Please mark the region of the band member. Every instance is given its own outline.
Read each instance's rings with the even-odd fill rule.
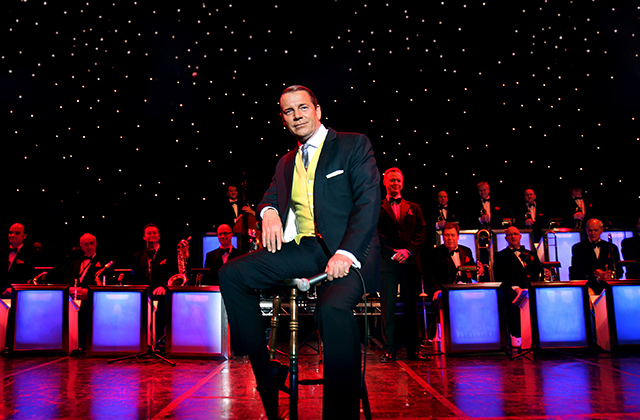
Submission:
[[[21,223],[16,223],[10,226],[8,236],[9,246],[0,250],[0,255],[4,255],[6,264],[4,269],[0,270],[0,287],[3,292],[3,297],[9,297],[12,291],[11,284],[20,284],[25,283],[35,275],[33,268],[32,255],[30,247],[26,246],[24,242],[27,236],[25,232],[25,228]]]
[[[217,230],[217,236],[220,244],[219,248],[216,249],[207,253],[205,259],[205,268],[209,268],[209,273],[207,277],[207,284],[212,285],[219,285],[218,272],[222,265],[245,253],[232,246],[231,238],[234,236],[230,226],[222,223]]]
[[[262,236],[264,248],[224,264],[219,273],[220,285],[229,317],[232,345],[237,355],[249,355],[262,401],[269,419],[278,418],[278,392],[286,378],[287,368],[269,361],[263,321],[256,289],[265,289],[278,284],[285,278],[310,277],[326,271],[328,280],[318,288],[318,299],[314,315],[324,344],[323,403],[323,419],[359,418],[361,367],[361,346],[358,327],[353,311],[364,293],[361,281],[352,267],[367,267],[380,209],[379,175],[370,141],[365,135],[354,133],[339,133],[321,124],[321,109],[313,93],[307,87],[293,86],[283,90],[280,100],[282,122],[298,141],[298,146],[278,161],[272,182],[257,209],[257,213],[262,220]]]
[[[220,217],[218,217],[220,224],[226,224],[233,227],[238,219],[243,214],[255,215],[255,213],[251,207],[240,199],[238,188],[234,185],[229,185],[227,188],[227,202],[221,205]]]
[[[572,246],[572,255],[571,266],[569,270],[570,280],[588,280],[588,286],[596,295],[600,295],[604,288],[604,281],[616,278],[622,278],[624,271],[619,262],[619,252],[617,246],[601,240],[600,238],[603,231],[603,223],[597,219],[591,219],[586,223],[587,239]]]
[[[513,347],[520,347],[521,340],[520,307],[515,303],[523,289],[528,289],[530,283],[540,280],[541,265],[537,253],[527,250],[520,244],[521,238],[520,231],[515,227],[509,227],[506,231],[506,236],[508,247],[496,254],[494,260],[494,281],[500,282],[504,293],[508,326]]]
[[[395,318],[397,293],[399,284],[405,321],[407,359],[411,360],[426,359],[418,351],[419,328],[417,310],[417,299],[420,292],[420,250],[426,238],[426,225],[419,205],[401,198],[401,192],[403,188],[403,175],[399,168],[390,168],[384,173],[383,182],[387,191],[387,197],[382,201],[378,229],[381,246],[380,266],[382,327],[385,354],[381,357],[381,362],[388,362],[396,359],[397,348],[395,338]]]
[[[442,190],[437,193],[437,199],[436,197],[437,204],[432,214],[432,218],[435,222],[435,228],[436,232],[441,233],[444,226],[447,222],[452,222],[456,221],[457,217],[449,202],[449,198],[447,192]]]
[[[636,231],[633,237],[624,239],[621,244],[623,257],[627,261],[631,260],[636,261],[636,266],[628,267],[626,268],[627,272],[626,279],[640,279],[640,268],[638,259],[640,256],[640,217],[636,222]]]
[[[161,246],[159,242],[160,238],[159,228],[153,224],[149,224],[144,227],[143,239],[147,245],[145,249],[138,252],[133,255],[132,264],[134,283],[141,285],[149,285],[150,297],[158,302],[155,318],[155,341],[159,340],[164,336],[165,320],[165,300],[164,296],[166,292],[167,282],[173,275],[178,273],[178,266],[176,253],[171,249]]]
[[[496,229],[500,227],[502,222],[501,218],[500,209],[490,195],[490,188],[488,182],[482,181],[477,184],[477,189],[479,197],[478,215],[476,217],[477,222],[473,225],[478,228],[491,229]]]
[[[583,195],[582,187],[576,186],[572,186],[569,188],[571,196],[566,202],[564,206],[563,221],[563,226],[567,228],[576,229],[582,229],[584,226],[584,221],[588,220],[588,216],[591,214],[592,204]]]
[[[96,252],[97,248],[97,240],[95,236],[89,233],[86,233],[80,237],[80,247],[83,253],[82,257],[71,262],[67,272],[67,282],[70,286],[85,287],[88,285],[96,285],[95,277],[97,272],[104,268],[108,261],[98,257]]]

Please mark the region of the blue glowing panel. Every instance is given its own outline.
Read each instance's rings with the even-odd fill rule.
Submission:
[[[217,292],[205,293],[201,292],[193,293],[173,292],[172,297],[171,342],[171,351],[177,353],[222,353],[221,316],[221,294]]]
[[[640,285],[628,285],[630,286],[616,285],[612,289],[618,345],[640,345],[640,312]]]
[[[452,350],[474,349],[478,350],[501,349],[500,324],[497,289],[475,289],[473,290],[449,290],[449,311],[451,334],[450,340]]]
[[[212,251],[220,247],[219,240],[217,236],[203,236],[202,241],[203,269],[204,267],[205,259],[207,253]],[[237,248],[238,237],[234,234],[231,241],[233,248]]]
[[[506,240],[506,233],[497,233],[496,236],[497,244],[497,248],[499,251],[504,249],[509,246]],[[529,232],[521,232],[521,245],[527,249],[531,250],[531,236]]]
[[[475,234],[469,233],[460,233],[459,235],[459,239],[458,244],[461,245],[465,246],[471,249],[474,260],[475,261],[477,261],[476,252],[476,241]]]
[[[14,350],[59,350],[63,348],[64,331],[63,326],[63,310],[68,309],[64,300],[64,292],[60,290],[22,290],[17,292],[15,323],[15,335]]]
[[[545,347],[588,347],[583,296],[583,289],[579,287],[544,287],[535,289],[537,316],[540,346]]]
[[[571,250],[572,246],[581,241],[580,232],[556,232],[557,244],[558,260],[561,264],[559,273],[560,277],[560,280],[565,281],[569,280],[569,268],[571,265],[571,260],[572,254]],[[555,260],[555,254],[552,248],[549,251],[549,260]]]
[[[141,307],[142,303],[141,292],[131,291],[114,292],[110,291],[93,291],[93,307],[92,350],[97,352],[106,351],[139,351],[141,347]]]

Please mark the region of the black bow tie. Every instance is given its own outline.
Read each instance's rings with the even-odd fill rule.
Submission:
[[[18,251],[18,249],[12,248],[10,248],[9,251],[9,253],[15,252],[16,254]]]
[[[393,198],[389,199],[389,203],[392,204],[400,204],[401,202],[401,197],[397,197],[399,198]]]
[[[580,197],[575,197],[572,199],[577,200],[581,200],[582,199],[581,195]]]
[[[490,202],[490,199],[485,199],[481,198],[481,202],[484,203],[482,204]]]
[[[92,260],[92,257],[88,257],[86,256],[82,259],[85,260]]]
[[[526,205],[530,208],[533,207],[536,207],[536,204],[534,203],[530,203]]]
[[[449,252],[449,253],[452,257],[455,253],[459,253],[459,249],[456,249]]]
[[[510,248],[510,249],[513,253],[518,252],[522,253],[521,248]]]
[[[235,200],[231,200],[230,198],[229,202],[232,204],[236,204],[237,203],[237,199]]]
[[[223,254],[225,253],[229,254],[231,251],[230,247],[229,249],[225,248],[220,248],[220,249]]]
[[[600,242],[602,241],[597,241],[599,242],[591,243],[591,245],[593,249],[598,248],[601,246]]]
[[[439,207],[439,209],[444,210],[442,209],[447,209],[447,205],[442,206],[441,204]]]

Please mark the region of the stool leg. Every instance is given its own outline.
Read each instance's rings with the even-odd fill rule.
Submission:
[[[272,361],[276,359],[277,337],[277,329],[279,324],[279,320],[281,307],[281,298],[279,294],[276,294],[273,299],[273,314],[271,320],[271,327],[269,339],[269,357]]]
[[[298,370],[298,331],[299,327],[298,314],[298,291],[295,287],[291,289],[290,304],[290,347],[289,351],[290,355],[289,378],[289,386],[290,390],[289,399],[289,415],[292,420],[296,420],[298,417],[297,405],[298,401],[298,387],[299,383]]]

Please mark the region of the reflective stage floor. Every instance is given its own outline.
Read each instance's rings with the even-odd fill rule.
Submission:
[[[383,364],[379,360],[381,352],[378,342],[374,341],[367,349],[367,382],[373,419],[477,418],[482,419],[640,419],[640,354],[613,354],[603,353],[582,355],[558,353],[531,354],[512,360],[504,355],[434,356],[430,361],[406,361],[401,352],[397,361]],[[0,391],[0,419],[137,419],[156,418],[195,419],[265,419],[248,360],[242,357],[226,361],[172,359],[178,364],[173,367],[157,359],[142,358],[107,364],[106,358],[56,357],[0,358],[3,385]],[[305,384],[300,390],[299,419],[321,419],[322,386]],[[319,358],[308,346],[301,350],[301,377],[319,377],[322,368]],[[281,406],[288,403],[286,394],[281,393]]]

